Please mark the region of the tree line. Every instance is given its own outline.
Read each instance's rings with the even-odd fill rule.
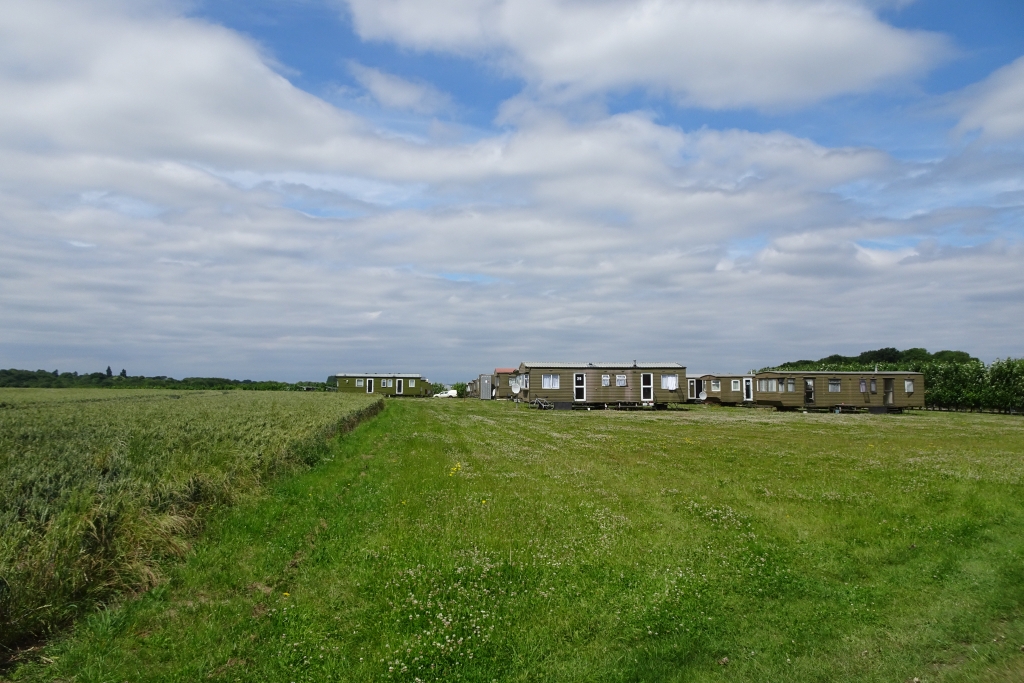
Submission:
[[[246,390],[281,391],[326,390],[326,382],[301,382],[292,384],[287,382],[240,380],[206,377],[191,377],[180,379],[164,376],[129,376],[125,370],[115,375],[109,366],[106,371],[83,374],[76,372],[65,372],[38,370],[0,369],[0,387],[13,388],[97,388],[203,390]]]
[[[933,354],[922,348],[915,348],[902,351],[892,348],[885,348],[850,356],[832,355],[817,361],[805,360],[789,362],[764,370],[806,370],[867,372],[876,368],[881,371],[904,370],[924,373],[925,380],[925,401],[927,407],[955,410],[985,410],[1020,413],[1024,411],[1024,359],[998,359],[988,365],[962,351],[940,351]]]

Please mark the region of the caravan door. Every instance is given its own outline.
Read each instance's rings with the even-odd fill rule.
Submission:
[[[698,396],[697,385],[697,380],[693,379],[687,379],[688,391],[688,400],[696,400]]]
[[[586,401],[586,377],[585,373],[574,373],[574,400],[578,402],[582,402]]]
[[[743,378],[743,401],[753,401],[753,378]]]
[[[402,395],[404,390],[404,379],[399,378],[398,380],[397,378],[396,393],[398,395]]]
[[[642,402],[647,403],[653,402],[653,373],[641,373],[641,398]]]

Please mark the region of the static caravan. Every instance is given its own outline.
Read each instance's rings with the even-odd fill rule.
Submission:
[[[495,368],[492,378],[492,387],[494,391],[494,398],[499,399],[511,399],[516,398],[517,394],[512,391],[513,387],[511,381],[518,371],[518,368]]]
[[[908,408],[923,408],[925,387],[923,373],[900,371],[835,372],[819,371],[765,371],[756,374],[756,399],[758,404],[773,406],[780,409],[833,409],[854,408],[867,409],[873,412],[899,412]]]
[[[473,379],[467,383],[466,394],[465,394],[467,398],[479,398],[479,379]]]
[[[730,375],[708,374],[700,377],[702,381],[703,390],[706,394],[705,402],[727,405],[753,405],[755,401],[755,377],[751,375]]]
[[[339,373],[328,378],[328,384],[336,383],[339,392],[352,393],[363,393],[389,397],[394,396],[406,396],[421,397],[430,395],[430,381],[417,374],[393,373]]]
[[[661,406],[670,403],[685,403],[685,367],[677,363],[544,363],[525,362],[520,365],[514,380],[520,388],[519,397],[528,401],[543,399],[555,404],[555,408]]]

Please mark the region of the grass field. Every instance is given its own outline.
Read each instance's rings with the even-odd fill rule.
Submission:
[[[314,464],[331,451],[327,440],[354,414],[372,403],[364,398],[321,393],[271,392],[199,392],[0,389],[0,663],[5,649],[45,635],[124,592],[152,587],[160,581],[160,560],[185,554],[189,535],[207,511],[254,493],[269,476]]]
[[[188,559],[172,570],[169,581],[136,600],[83,619],[74,632],[7,676],[19,681],[725,681],[1024,681],[1024,421],[1016,417],[920,412],[899,416],[777,414],[758,410],[699,407],[678,413],[537,412],[503,402],[400,400],[335,444],[335,457],[306,473],[279,479],[268,495],[216,514]]]

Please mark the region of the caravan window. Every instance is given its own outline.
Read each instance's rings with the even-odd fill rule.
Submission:
[[[777,392],[777,379],[759,379],[758,382],[758,392]]]
[[[741,381],[737,379],[733,379],[735,380],[731,380],[731,391],[737,392],[741,390]]]
[[[721,392],[721,380],[717,379],[711,379],[711,392]]]
[[[914,394],[914,381],[909,379],[905,381],[905,394]]]
[[[877,386],[876,379],[871,379],[870,382],[870,393],[874,394],[877,393]]]
[[[601,386],[606,387],[610,386],[610,375],[602,375],[601,382]]]
[[[678,390],[678,375],[661,375],[661,389],[673,391]]]
[[[841,392],[841,379],[828,379],[828,391],[831,393],[836,393]]]
[[[627,386],[626,375],[616,375],[616,387],[623,387]]]
[[[364,385],[364,379],[360,378],[356,379],[356,383],[355,386],[359,387],[363,387]]]
[[[796,386],[795,378],[789,378],[786,382],[787,389],[785,390],[788,392],[795,392],[795,384]]]
[[[542,389],[560,389],[560,375],[556,374],[542,374]]]
[[[861,393],[867,393],[867,380],[865,379],[860,379],[859,384],[859,389]]]
[[[416,380],[414,379],[409,379],[408,381],[408,385],[411,389],[412,388],[416,386]]]

